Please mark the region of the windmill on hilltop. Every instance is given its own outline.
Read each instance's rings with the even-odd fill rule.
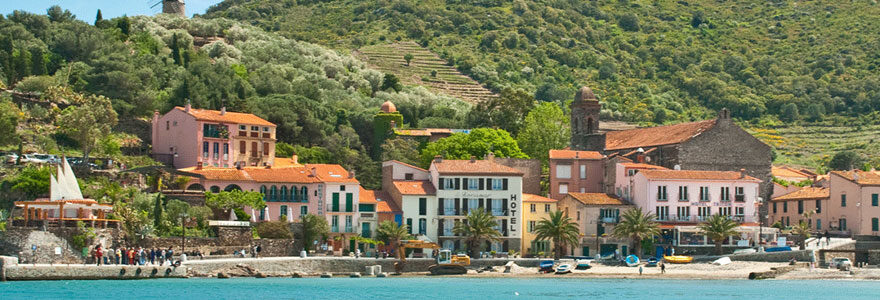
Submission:
[[[169,14],[175,14],[184,17],[186,17],[184,0],[150,0],[153,1],[157,1],[150,8],[154,8],[160,4],[162,5],[162,13]]]

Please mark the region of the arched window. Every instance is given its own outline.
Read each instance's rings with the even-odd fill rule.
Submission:
[[[203,191],[206,189],[201,184],[195,183],[196,184],[189,185],[186,189],[186,190],[195,191]]]
[[[589,134],[593,134],[594,132],[593,124],[593,120],[592,118],[588,118],[587,120],[586,129],[586,133]]]
[[[210,191],[213,193],[218,193],[220,192],[220,188],[219,187],[215,185],[210,187]]]
[[[264,185],[260,187],[260,193],[264,194],[263,195],[263,200],[265,201],[269,200],[268,199],[267,195],[268,197],[267,189],[265,185]]]
[[[304,186],[301,188],[300,201],[303,202],[308,202],[309,197],[308,194],[308,190],[306,186]]]
[[[270,190],[270,201],[277,201],[278,197],[277,199],[278,191],[277,186],[273,185]]]
[[[298,188],[296,186],[293,186],[289,189],[291,190],[290,197],[290,202],[296,202],[298,199],[297,195],[299,192]]]
[[[230,184],[224,188],[224,191],[230,192],[234,190],[242,191],[240,190],[242,190],[238,185],[234,184]]]
[[[285,186],[281,186],[280,191],[280,200],[281,202],[285,202],[288,201],[287,194],[287,187]]]

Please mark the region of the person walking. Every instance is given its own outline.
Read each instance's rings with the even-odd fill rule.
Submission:
[[[154,265],[155,263],[155,248],[151,248],[149,251],[149,255],[150,265]]]
[[[160,266],[164,265],[166,252],[164,249],[160,249],[162,250],[159,252],[157,252],[157,255],[159,260],[159,264]]]
[[[661,274],[665,274],[666,272],[666,264],[663,262],[661,262],[660,265],[661,270]]]
[[[96,263],[98,266],[102,265],[103,250],[101,244],[98,244],[96,247],[95,251]]]
[[[260,244],[258,244],[255,249],[255,255],[258,259],[260,256],[260,254],[262,250],[262,248]]]
[[[643,273],[643,268],[640,264],[639,269],[639,271],[640,277]]]
[[[115,252],[115,256],[116,262],[114,262],[118,265],[121,264],[121,259],[122,255],[121,250],[120,248],[117,248]]]
[[[830,234],[828,230],[825,230],[824,235],[826,242],[826,246],[830,247]]]

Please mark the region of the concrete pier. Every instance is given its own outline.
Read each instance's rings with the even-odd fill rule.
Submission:
[[[160,278],[186,278],[186,268],[169,266],[134,266],[106,265],[102,266],[74,264],[69,265],[63,264],[50,265],[46,264],[18,264],[14,257],[1,257],[2,264],[0,268],[5,274],[5,280],[13,281],[24,280],[85,280],[108,279],[137,279]]]

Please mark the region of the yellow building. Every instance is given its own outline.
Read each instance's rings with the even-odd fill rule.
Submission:
[[[535,240],[536,235],[533,230],[542,219],[549,219],[551,211],[557,211],[557,200],[532,194],[523,193],[523,220],[522,224],[523,228],[522,247],[522,255],[538,255],[541,251],[546,255],[551,255],[552,250],[550,240],[540,241]]]

